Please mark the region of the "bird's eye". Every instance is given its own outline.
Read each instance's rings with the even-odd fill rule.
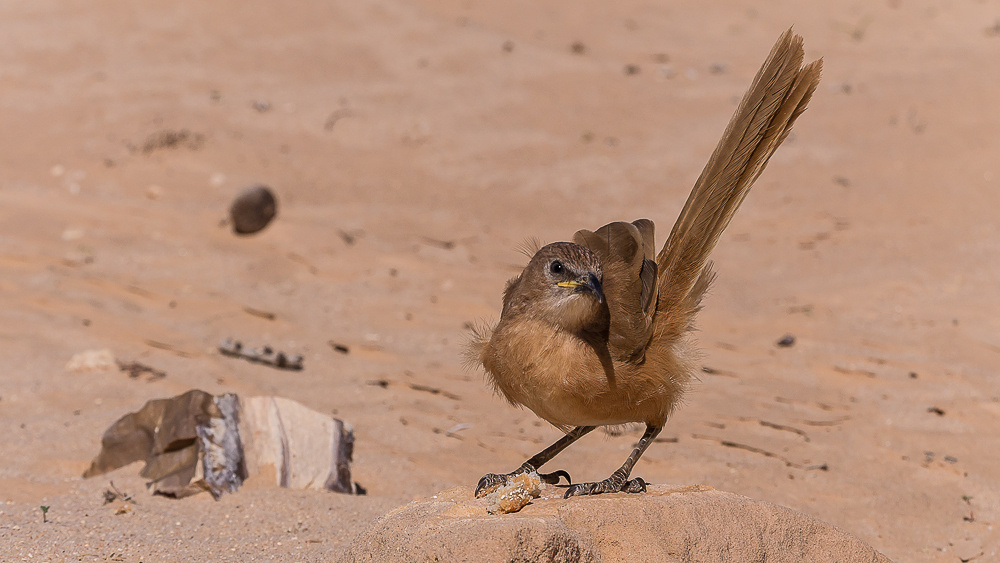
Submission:
[[[564,265],[558,260],[554,260],[550,265],[549,269],[552,274],[562,274],[564,271]]]

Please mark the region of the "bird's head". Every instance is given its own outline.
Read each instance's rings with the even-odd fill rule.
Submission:
[[[519,278],[508,289],[507,302],[534,316],[554,323],[566,330],[572,331],[601,329],[601,323],[606,323],[607,308],[602,285],[603,271],[600,260],[596,254],[587,248],[573,243],[559,242],[544,246],[535,253]]]

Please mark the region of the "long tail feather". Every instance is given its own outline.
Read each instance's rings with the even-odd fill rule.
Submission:
[[[690,327],[690,317],[697,311],[698,303],[711,278],[706,266],[709,255],[754,182],[763,171],[770,157],[788,134],[795,120],[804,110],[819,82],[822,65],[821,59],[802,67],[803,54],[802,39],[789,30],[780,37],[754,79],[692,191],[657,259],[659,293],[658,314],[661,326],[657,333],[669,338]]]

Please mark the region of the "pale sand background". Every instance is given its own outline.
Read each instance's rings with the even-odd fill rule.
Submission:
[[[718,371],[703,375],[663,433],[635,471],[656,484],[703,484],[792,507],[850,531],[900,561],[991,560],[1000,548],[1000,310],[1000,102],[1000,6],[995,2],[666,2],[410,0],[250,2],[36,0],[0,3],[0,358],[0,560],[321,560],[334,558],[369,521],[393,506],[515,466],[559,435],[529,413],[507,407],[461,359],[466,323],[497,316],[503,284],[526,261],[515,249],[530,235],[550,242],[613,220],[650,217],[663,238],[741,95],[776,37],[790,25],[805,37],[808,58],[825,58],[824,80],[809,109],[757,185],[714,253],[719,275],[700,320],[705,365]],[[281,394],[356,425],[355,479],[371,492],[367,498],[271,489],[253,484],[217,503],[204,495],[179,502],[146,496],[136,465],[88,482],[79,479],[111,421],[149,400],[195,387],[214,393]],[[240,240],[218,224],[237,189],[257,180],[274,186],[280,197],[279,217],[263,234]],[[602,479],[624,459],[640,428],[619,437],[591,436],[553,462],[580,480]],[[304,372],[284,372],[219,356],[213,346],[226,336],[306,355]],[[63,370],[73,353],[96,348],[167,371],[167,378],[148,383],[115,371],[75,374]],[[118,516],[101,499],[110,478],[140,501],[132,513]],[[163,130],[187,130],[197,142],[143,152],[145,140]],[[724,440],[766,450],[778,457],[723,445]],[[785,332],[797,336],[794,348],[774,346]],[[246,307],[275,313],[272,322],[245,312]],[[328,346],[330,339],[351,347],[346,357]]]

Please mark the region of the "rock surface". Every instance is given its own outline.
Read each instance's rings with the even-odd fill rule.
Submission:
[[[344,558],[344,562],[393,561],[535,561],[543,562],[652,561],[662,562],[715,561],[767,562],[792,561],[884,562],[889,560],[859,539],[839,529],[791,509],[703,486],[676,488],[652,485],[645,495],[616,494],[563,500],[561,487],[543,486],[542,496],[516,514],[497,516],[487,514],[487,499],[474,499],[471,487],[457,487],[392,510],[356,538]]]

